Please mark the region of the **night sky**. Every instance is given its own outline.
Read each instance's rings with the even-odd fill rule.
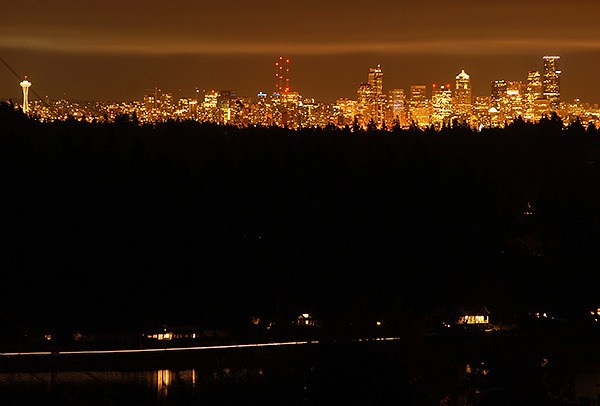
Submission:
[[[330,103],[339,97],[355,97],[358,82],[364,81],[369,67],[381,63],[385,75],[384,88],[448,82],[463,68],[471,74],[475,94],[489,94],[489,82],[496,79],[525,80],[528,69],[541,69],[543,54],[562,55],[563,100],[579,97],[587,101],[600,101],[600,2],[593,0],[521,0],[483,1],[479,0],[429,1],[382,0],[375,2],[346,0],[310,1],[159,1],[107,0],[100,2],[82,2],[71,0],[47,0],[27,3],[5,2],[2,7],[0,30],[0,54],[19,74],[28,74],[38,94],[57,98],[88,100],[129,100],[142,98],[146,88],[157,86],[181,95],[197,86],[201,89],[237,89],[239,94],[253,96],[259,91],[273,91],[273,62],[280,53],[293,59],[292,88],[304,95]],[[18,80],[5,68],[0,65],[0,98],[19,98]]]

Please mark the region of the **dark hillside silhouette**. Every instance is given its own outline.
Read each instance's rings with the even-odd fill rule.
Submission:
[[[133,118],[121,117],[113,124],[89,124],[73,121],[43,123],[27,118],[6,103],[0,107],[0,188],[2,212],[1,311],[32,326],[120,328],[164,321],[229,326],[247,322],[252,313],[282,319],[309,308],[332,326],[383,315],[399,320],[461,305],[485,305],[506,317],[530,306],[545,305],[567,310],[597,302],[600,229],[600,145],[596,130],[578,122],[565,130],[556,116],[534,125],[519,121],[504,129],[472,130],[459,126],[436,132],[416,129],[366,132],[332,128],[322,129],[240,128],[190,122],[172,122],[139,127]]]

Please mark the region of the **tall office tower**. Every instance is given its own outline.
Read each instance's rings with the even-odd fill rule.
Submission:
[[[362,81],[357,90],[357,118],[359,123],[364,126],[369,123],[371,119],[375,120],[376,106],[376,102],[377,98],[373,88],[370,84]]]
[[[160,96],[160,106],[161,110],[165,112],[170,113],[172,112],[174,107],[173,98],[173,93],[166,92],[162,92]]]
[[[154,94],[148,94],[144,96],[144,107],[148,110],[155,108],[156,102],[156,100]]]
[[[427,90],[426,85],[411,85],[410,90],[411,97],[410,100],[410,104],[411,106],[415,106],[422,103],[427,101]]]
[[[222,90],[218,92],[217,101],[217,110],[219,118],[219,122],[227,124],[231,122],[233,118],[232,113],[232,108],[234,104],[234,101],[237,97],[237,90]]]
[[[290,65],[291,63],[289,58],[285,58],[281,55],[275,63],[275,76],[276,80],[275,85],[275,94],[281,94],[289,92],[291,90],[290,75]]]
[[[388,116],[388,121],[391,123],[396,123],[401,126],[405,126],[407,119],[405,101],[405,94],[404,89],[398,88],[400,89],[392,89],[389,91]]]
[[[507,83],[503,80],[495,80],[497,81],[492,81],[491,86],[491,107],[495,108],[496,110],[501,111],[505,110],[506,97],[507,93]]]
[[[527,120],[533,120],[536,100],[542,99],[543,95],[543,86],[541,78],[541,75],[539,71],[529,71],[528,73],[526,90],[525,91],[525,111],[524,118]]]
[[[189,103],[190,99],[188,98],[180,98],[178,101],[177,105],[178,109],[185,110],[187,110],[189,106]]]
[[[378,64],[376,68],[370,68],[368,76],[368,84],[372,87],[373,91],[377,97],[383,93],[383,73],[380,65]]]
[[[322,120],[322,112],[321,103],[316,102],[313,98],[307,98],[302,100],[298,107],[298,126],[303,127],[313,128],[319,126]]]
[[[23,92],[23,100],[22,109],[23,113],[27,113],[30,111],[28,98],[29,88],[30,88],[32,84],[28,80],[28,78],[29,77],[25,76],[23,81],[19,83],[22,88]]]
[[[409,103],[410,111],[410,120],[415,124],[419,126],[426,126],[430,125],[430,115],[431,117],[427,95],[427,89],[425,85],[411,85],[410,90],[411,95]]]
[[[250,114],[250,121],[254,124],[266,126],[270,126],[274,124],[272,103],[267,94],[263,92],[259,92],[257,95],[257,102],[252,104]]]
[[[209,122],[218,122],[220,115],[218,109],[218,101],[220,93],[214,90],[205,93],[203,100],[201,104],[202,109],[201,120]]]
[[[559,107],[560,99],[560,79],[561,71],[559,68],[559,64],[560,56],[544,56],[544,66],[543,89],[544,98],[549,99],[551,110],[555,110]]]
[[[472,94],[470,76],[463,70],[456,76],[455,103],[455,114],[464,121],[470,121],[472,113]]]
[[[491,96],[475,96],[472,100],[473,113],[475,117],[476,123],[478,127],[480,126],[489,127],[491,124],[490,118],[491,100]]]
[[[383,121],[383,105],[382,101],[383,83],[383,73],[379,64],[376,68],[370,68],[367,82],[361,82],[357,91],[357,115],[356,117],[360,125],[365,126],[372,121],[379,125],[381,125]]]
[[[543,94],[543,86],[540,73],[539,71],[528,71],[527,88],[527,94],[529,99],[534,100],[541,98]]]
[[[337,120],[337,125],[339,126],[352,125],[354,118],[357,113],[357,101],[351,100],[347,98],[341,98],[337,100],[334,109],[334,114]]]
[[[432,107],[433,109],[431,117],[431,123],[438,129],[445,125],[449,125],[452,114],[452,92],[449,86],[439,86],[433,85],[432,98]]]
[[[276,104],[277,110],[280,114],[277,118],[278,125],[288,128],[297,128],[299,124],[299,108],[302,103],[302,96],[297,92],[292,92],[288,91],[283,93],[279,99],[280,104]]]
[[[193,99],[189,101],[188,109],[189,107],[189,112],[192,117],[196,117],[198,113],[198,101],[199,100]]]
[[[525,93],[525,85],[520,81],[507,81],[506,84],[506,103],[505,120],[512,121],[516,120],[517,118],[522,117],[525,109],[524,97]]]

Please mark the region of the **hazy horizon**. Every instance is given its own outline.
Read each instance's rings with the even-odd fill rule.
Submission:
[[[527,70],[542,70],[542,56],[549,54],[561,55],[563,100],[600,101],[600,81],[596,80],[600,63],[600,29],[594,16],[600,16],[600,4],[581,0],[570,1],[482,2],[460,0],[450,3],[437,0],[416,4],[405,1],[382,0],[375,6],[360,2],[337,1],[290,4],[265,0],[250,6],[238,0],[215,4],[148,1],[141,6],[130,0],[81,5],[70,0],[46,2],[26,9],[15,3],[5,5],[5,22],[0,28],[0,54],[20,75],[29,75],[36,93],[56,98],[87,100],[141,100],[146,89],[157,86],[176,93],[180,89],[237,89],[240,95],[253,96],[260,91],[269,92],[274,89],[273,64],[279,54],[292,58],[292,88],[305,96],[331,103],[339,97],[355,97],[359,83],[365,80],[369,67],[380,63],[384,71],[384,86],[387,90],[412,85],[452,82],[457,73],[464,69],[471,75],[475,95],[488,95],[491,80],[526,80]],[[0,77],[0,98],[18,98],[21,92],[15,77],[2,66]]]

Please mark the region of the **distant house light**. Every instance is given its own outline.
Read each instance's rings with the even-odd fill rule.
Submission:
[[[317,327],[320,325],[319,324],[315,318],[308,313],[303,313],[298,316],[298,317],[295,323],[297,326],[312,327]]]
[[[461,310],[458,315],[457,324],[467,325],[484,324],[489,324],[489,311],[485,307],[477,311],[469,311]]]

